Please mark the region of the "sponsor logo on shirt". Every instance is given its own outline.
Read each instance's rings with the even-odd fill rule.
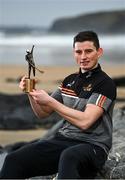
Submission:
[[[86,91],[91,91],[92,87],[92,84],[90,84],[86,86],[83,86],[83,90]]]

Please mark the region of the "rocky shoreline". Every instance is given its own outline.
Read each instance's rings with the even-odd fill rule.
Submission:
[[[124,132],[125,126],[125,108],[121,108],[123,109],[115,109],[113,115],[113,125],[114,123],[113,132],[113,144],[111,152],[110,151],[108,159],[106,162],[102,170],[98,173],[97,178],[102,179],[125,179],[125,151],[124,153],[125,145],[124,139],[125,135],[125,130]],[[12,144],[7,145],[4,147],[1,146],[0,149],[0,158],[1,164],[0,168],[1,168],[4,161],[5,156],[9,153],[16,150],[17,149],[28,143],[32,143],[31,142],[27,142],[23,141],[25,142],[20,142]],[[51,128],[45,136],[35,140],[33,141],[37,141],[41,139],[48,138],[52,137],[56,131],[57,131],[60,126],[62,122],[60,121],[57,123]],[[48,175],[47,177],[40,177],[40,179],[48,179]],[[50,176],[49,179],[51,179]]]
[[[50,120],[46,118],[41,120],[36,117],[31,108],[28,98],[26,94],[20,94],[12,95],[4,94],[0,94],[0,115],[0,129],[5,130],[17,130],[32,129],[39,128],[37,127],[49,128],[54,124],[57,122],[55,115],[52,115]],[[57,114],[56,116],[58,116]]]

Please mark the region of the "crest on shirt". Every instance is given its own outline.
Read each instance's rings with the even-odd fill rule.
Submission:
[[[90,84],[86,86],[83,86],[83,90],[86,91],[91,91],[92,87],[92,84]]]
[[[67,84],[67,87],[71,87],[75,82],[75,81],[72,82]]]

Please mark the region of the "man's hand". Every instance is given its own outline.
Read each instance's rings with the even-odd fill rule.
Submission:
[[[85,110],[83,111],[82,111],[75,109],[69,107],[59,102],[55,99],[47,94],[44,90],[39,90],[39,91],[34,90],[34,91],[30,93],[30,94],[36,103],[40,106],[46,106],[53,111],[55,111],[60,115],[66,120],[72,124],[83,130],[85,130],[91,127],[93,123],[99,119],[102,115],[104,111],[102,108],[93,104],[89,104],[87,105]]]
[[[26,89],[26,81],[27,77],[25,76],[24,75],[21,79],[20,84],[19,82],[19,87],[24,93]],[[34,79],[35,82],[33,83],[37,84],[38,82],[38,80],[36,79]]]
[[[53,98],[52,97],[47,94],[49,93],[47,93],[43,90],[34,90],[28,94],[31,96],[32,96],[32,97],[36,102],[37,104],[42,105],[48,105],[48,104]]]

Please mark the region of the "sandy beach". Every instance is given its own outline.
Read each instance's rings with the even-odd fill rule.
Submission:
[[[47,67],[39,66],[39,69],[43,70],[45,74],[41,74],[38,72],[36,73],[36,77],[38,81],[38,83],[35,88],[41,89],[41,88],[49,92],[51,92],[56,89],[56,88],[60,83],[63,78],[69,74],[77,71],[78,70],[76,66],[55,66]],[[14,65],[14,66],[5,65],[1,65],[0,68],[0,93],[15,94],[17,94],[22,93],[18,86],[19,84],[19,78],[24,75],[27,75],[27,67],[25,66]],[[40,137],[47,131],[42,129],[37,129],[39,130],[35,130],[15,131],[6,131],[0,130],[0,145],[4,145],[20,141],[29,141]],[[124,75],[125,67],[125,66],[121,65],[115,65],[111,66],[107,65],[102,65],[102,66],[106,73],[107,73],[112,77],[119,77]],[[125,88],[118,88],[117,91],[117,96],[121,98],[125,98]],[[123,103],[117,103],[115,107],[115,108],[122,107],[125,103],[125,102],[121,102]]]
[[[5,130],[0,130],[0,145],[4,146],[5,145],[18,142],[25,141],[23,142],[28,142],[33,140],[38,139],[44,135],[47,131],[48,130],[42,129],[38,129],[34,130],[24,130],[12,131],[8,130],[4,131]]]
[[[45,91],[51,92],[55,89],[62,79],[70,73],[77,71],[77,68],[73,66],[74,67],[69,67],[63,66],[65,67],[60,67],[56,66],[48,67],[39,66],[39,69],[44,71],[44,73],[42,74],[37,71],[36,72],[36,78],[38,81],[38,82],[36,86],[37,89],[42,89],[40,88],[47,90]],[[0,66],[0,92],[9,93],[9,94],[22,93],[18,86],[19,84],[17,81],[21,76],[26,75],[27,77],[27,66],[21,66],[17,65],[13,66],[6,66],[2,65],[4,66]]]
[[[64,78],[65,77],[71,73],[78,71],[78,70],[77,66],[39,66],[39,69],[44,71],[43,75],[42,73],[41,75],[37,70],[36,73],[36,78],[38,81],[36,88],[40,89],[42,88],[49,92],[52,92],[60,83]],[[27,75],[27,67],[22,65],[21,66],[17,65],[12,66],[6,65],[1,65],[0,68],[0,92],[12,94],[18,93],[22,93],[18,86],[20,84],[17,82],[21,76],[26,75]],[[106,73],[108,73],[109,76],[113,78],[114,77],[119,77],[124,75],[125,67],[125,65],[121,65],[123,64],[119,65],[102,65],[102,67]],[[118,92],[118,96],[120,95]],[[119,92],[123,93],[122,91]],[[125,95],[124,93],[123,95]]]

